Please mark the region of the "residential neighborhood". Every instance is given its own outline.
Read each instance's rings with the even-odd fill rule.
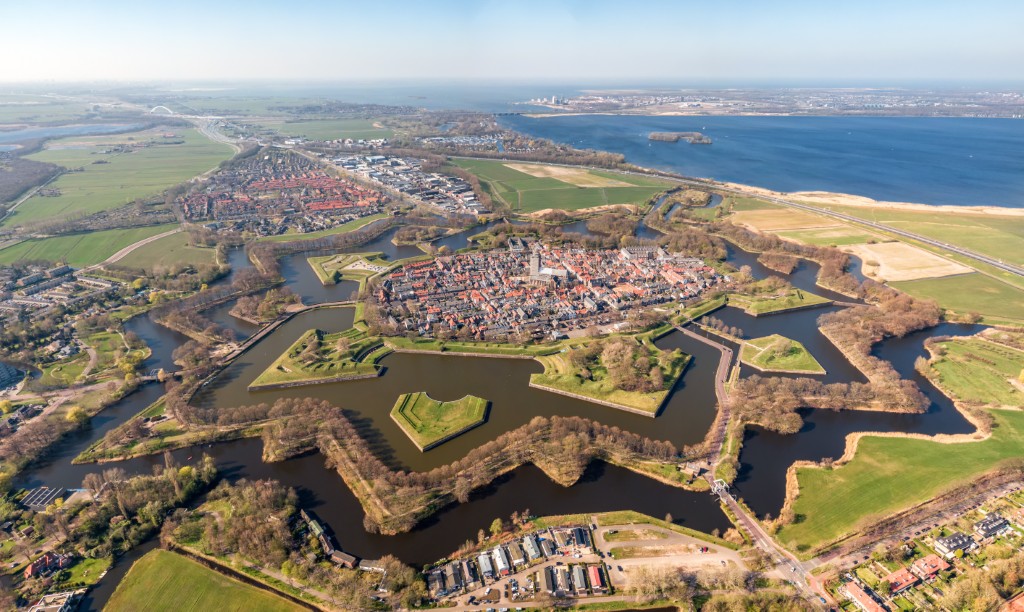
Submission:
[[[355,155],[333,159],[333,163],[344,170],[365,178],[383,187],[390,188],[416,202],[427,206],[442,214],[469,214],[478,215],[487,211],[478,200],[471,185],[461,178],[424,170],[424,161],[420,159],[387,155]]]
[[[699,259],[671,254],[659,247],[632,247],[604,250],[583,249],[572,245],[554,246],[512,238],[507,249],[442,256],[430,261],[407,264],[388,275],[377,296],[385,316],[409,332],[425,335],[457,333],[481,340],[519,335],[559,337],[584,330],[592,325],[607,325],[622,322],[631,310],[694,298],[725,281],[724,277]]]

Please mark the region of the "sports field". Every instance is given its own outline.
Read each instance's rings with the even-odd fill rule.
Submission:
[[[121,249],[138,241],[174,229],[174,224],[137,228],[108,230],[40,239],[27,240],[0,250],[0,264],[9,264],[20,261],[41,260],[52,262],[65,261],[71,266],[80,267],[100,263]]]
[[[855,456],[849,463],[837,468],[804,468],[797,470],[800,493],[793,505],[796,521],[777,532],[777,541],[794,551],[809,555],[817,548],[872,522],[930,499],[944,491],[969,482],[1007,460],[1019,458],[1024,439],[1024,412],[1013,410],[992,410],[995,421],[991,437],[985,440],[950,444],[929,440],[868,435],[861,439]]]
[[[301,611],[305,608],[273,594],[230,578],[182,556],[165,550],[158,549],[150,552],[134,563],[104,608],[108,612],[135,612],[140,610],[177,612],[217,610],[221,612],[258,610],[269,612],[284,612]]]
[[[88,214],[119,207],[140,198],[158,195],[168,188],[188,180],[213,168],[232,155],[232,149],[226,145],[212,142],[193,129],[165,128],[101,137],[76,137],[50,141],[46,149],[29,157],[36,160],[53,163],[72,170],[81,168],[80,172],[66,173],[48,186],[61,192],[58,196],[35,196],[25,202],[3,223],[6,227],[78,214]],[[128,152],[115,151],[117,144],[156,143]],[[164,133],[174,134],[174,138],[162,138]],[[163,143],[185,141],[179,145]]]
[[[982,314],[986,320],[997,321],[1024,322],[1024,290],[1018,289],[980,273],[972,273],[940,278],[895,282],[891,285],[916,297],[936,300],[939,305],[960,314],[974,312]]]
[[[485,423],[489,401],[481,398],[469,395],[451,402],[439,402],[423,392],[400,395],[391,412],[392,418],[413,442],[422,450],[427,450],[443,442],[449,437]]]
[[[670,186],[667,182],[655,179],[624,174],[580,168],[565,168],[540,164],[504,163],[500,161],[459,159],[454,161],[458,166],[476,175],[493,195],[514,210],[526,213],[549,209],[574,210],[612,204],[643,204]]]
[[[154,241],[136,249],[117,262],[118,265],[149,270],[159,266],[211,264],[216,262],[216,250],[212,248],[195,247],[188,245],[188,233],[180,232]]]
[[[378,126],[377,122],[367,119],[327,119],[321,120],[294,122],[264,122],[260,124],[265,127],[276,130],[280,135],[290,137],[298,137],[317,140],[354,139],[373,139],[390,138],[393,134],[392,130]]]

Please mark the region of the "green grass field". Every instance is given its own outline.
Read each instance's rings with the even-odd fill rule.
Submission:
[[[604,171],[588,170],[587,174],[605,179],[613,179],[630,186],[582,187],[550,177],[536,177],[508,167],[502,161],[458,159],[455,164],[479,177],[484,182],[491,193],[517,211],[530,212],[547,209],[573,210],[610,204],[642,204],[671,185],[666,182],[649,178]]]
[[[335,283],[342,280],[362,281],[377,273],[370,269],[359,269],[358,265],[367,265],[388,267],[388,263],[379,252],[374,253],[361,253],[307,257],[308,262],[320,281],[326,285]],[[353,265],[357,266],[351,269],[345,269]]]
[[[257,610],[269,612],[288,612],[305,610],[305,608],[275,595],[225,576],[184,557],[168,551],[158,549],[150,552],[134,563],[104,608],[108,612],[134,612],[140,610],[177,612],[218,610],[223,612]]]
[[[779,236],[807,244],[823,246],[841,246],[867,243],[872,240],[879,241],[886,240],[882,237],[865,230],[861,230],[853,226],[846,226],[841,228],[826,228],[803,230],[777,231],[773,232]]]
[[[734,294],[729,294],[729,301],[730,305],[741,307],[749,314],[761,315],[830,302],[828,299],[799,289],[793,288],[784,295],[772,296],[765,296]]]
[[[445,438],[483,424],[486,420],[489,402],[484,399],[469,395],[455,401],[443,402],[435,400],[424,392],[400,395],[391,412],[391,417],[414,443],[422,450],[427,450],[441,443]]]
[[[323,119],[325,120],[268,122],[260,123],[265,127],[276,130],[281,136],[300,137],[317,140],[354,139],[374,139],[389,138],[393,135],[393,131],[386,128],[374,127],[375,120],[363,119]]]
[[[332,334],[325,334],[319,330],[309,330],[272,363],[249,385],[250,389],[262,386],[291,383],[314,384],[349,377],[357,377],[376,374],[378,369],[373,359],[367,359],[372,354],[376,359],[380,357],[375,350],[383,344],[376,338],[365,338],[361,332],[353,328],[343,332]],[[320,349],[315,351],[315,358],[307,358],[310,342],[319,342]],[[339,348],[339,340],[344,346]]]
[[[157,131],[138,132],[101,137],[76,137],[51,141],[45,150],[28,157],[73,169],[83,168],[82,172],[66,173],[49,186],[60,190],[61,195],[54,197],[35,196],[24,203],[4,222],[4,226],[19,225],[77,214],[88,214],[119,207],[135,200],[159,194],[164,190],[210,170],[232,155],[231,147],[210,141],[193,129],[162,128]],[[114,143],[161,141],[160,131],[176,134],[175,140],[184,140],[184,144],[156,144],[128,153],[103,153]],[[101,142],[98,146],[60,148],[69,141]]]
[[[991,215],[939,214],[927,211],[911,211],[827,205],[828,209],[856,217],[889,225],[897,229],[908,231],[951,244],[967,248],[983,254],[1017,264],[1024,264],[1024,217],[1004,217]],[[821,203],[816,206],[827,208]]]
[[[212,248],[196,247],[188,245],[188,234],[183,231],[147,244],[132,252],[119,261],[118,265],[151,270],[155,267],[162,266],[212,264],[216,262],[216,250]]]
[[[956,338],[942,342],[937,345],[944,355],[936,357],[931,363],[932,372],[930,376],[945,391],[956,399],[993,405],[1024,407],[1024,392],[1011,383],[1009,379],[1019,380],[1024,370],[1024,352],[1004,345],[973,337],[969,338]]]
[[[800,342],[786,338],[777,334],[749,340],[744,343],[741,352],[741,361],[766,371],[803,372],[825,374],[824,369]]]
[[[535,357],[544,367],[544,372],[531,375],[530,382],[534,384],[607,402],[648,413],[652,416],[656,415],[667,395],[685,369],[690,357],[684,353],[667,364],[661,364],[664,382],[663,389],[649,392],[629,391],[619,388],[608,378],[607,369],[601,364],[597,364],[590,368],[592,378],[588,381],[577,376],[578,369],[570,363],[567,353],[561,352],[556,354]],[[643,343],[648,349],[653,358],[663,353],[652,344]]]
[[[1006,460],[1020,457],[1024,442],[1024,411],[991,410],[996,422],[991,437],[983,441],[948,444],[918,439],[866,436],[860,441],[855,457],[849,463],[833,469],[805,468],[797,470],[800,494],[792,505],[797,521],[784,527],[777,533],[777,540],[792,550],[808,555],[818,548],[879,519],[932,498],[944,491],[969,482]]]
[[[375,221],[389,216],[385,214],[376,214],[348,222],[330,229],[300,234],[288,233],[284,234],[259,238],[257,241],[262,242],[284,242],[315,239],[324,236],[344,233],[358,229]]]
[[[11,264],[19,261],[44,260],[52,262],[65,261],[70,265],[80,267],[100,263],[121,249],[141,240],[174,229],[172,224],[137,228],[108,230],[40,239],[27,240],[0,250],[0,264]]]
[[[893,282],[889,284],[915,297],[937,300],[941,307],[960,313],[978,312],[984,316],[987,322],[1009,321],[1014,322],[1024,322],[1024,290],[1015,288],[981,273],[970,273],[961,275],[921,280]]]

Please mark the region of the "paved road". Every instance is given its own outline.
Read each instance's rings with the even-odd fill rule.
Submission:
[[[82,270],[88,271],[100,268],[104,265],[115,263],[119,261],[135,250],[155,241],[180,232],[183,230],[179,227],[172,230],[155,235],[138,241],[121,249],[109,257],[103,262],[89,266]]]
[[[710,180],[697,180],[660,172],[616,171],[621,173],[647,177],[656,177],[669,180],[685,185],[756,198],[789,207],[795,208],[888,232],[977,260],[1018,276],[1024,277],[1024,268],[1010,264],[983,254],[890,226],[818,207],[804,204],[783,197],[764,195],[726,186]],[[607,171],[607,169],[569,164],[547,164],[552,165]],[[465,156],[451,156],[456,158],[493,160],[495,158],[477,158]]]
[[[715,421],[713,430],[709,431],[706,441],[707,451],[707,457],[716,462],[720,455],[728,424],[731,417],[725,384],[728,379],[734,356],[734,351],[725,345],[703,336],[685,327],[676,325],[676,329],[687,336],[710,346],[720,351],[721,356],[715,377],[715,389],[719,410],[719,414]]]

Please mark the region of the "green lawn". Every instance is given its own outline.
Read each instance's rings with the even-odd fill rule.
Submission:
[[[150,552],[135,562],[104,608],[108,612],[134,612],[139,610],[176,612],[216,610],[221,612],[257,610],[269,612],[288,612],[306,609],[268,592],[242,583],[205,567],[189,559],[168,551],[158,549]]]
[[[314,272],[324,285],[333,284],[341,280],[362,281],[377,273],[370,269],[359,269],[358,266],[365,264],[388,267],[389,263],[385,260],[380,252],[370,253],[342,254],[310,257],[307,260]],[[345,269],[355,264],[355,268]]]
[[[288,233],[280,235],[259,238],[257,241],[262,242],[284,242],[315,239],[324,236],[344,233],[358,229],[375,221],[390,216],[385,214],[376,214],[354,220],[330,229],[300,234]]]
[[[606,171],[586,170],[586,174],[605,179],[612,179],[629,185],[624,186],[582,187],[551,177],[537,177],[508,167],[502,161],[458,159],[455,164],[479,177],[492,194],[502,200],[516,211],[531,212],[550,208],[572,210],[611,204],[643,204],[671,185],[661,180]]]
[[[741,353],[741,361],[766,371],[801,372],[824,374],[825,370],[800,342],[786,338],[777,334],[749,340],[744,343]]]
[[[389,138],[394,135],[391,129],[374,127],[375,120],[363,119],[325,119],[323,120],[301,121],[295,122],[289,121],[260,123],[265,127],[276,130],[282,136],[307,138],[317,140],[354,139],[374,139]]]
[[[797,521],[783,527],[777,534],[778,541],[792,550],[808,555],[820,547],[877,520],[930,499],[946,490],[968,483],[1006,460],[1019,457],[1024,444],[1024,411],[991,410],[996,422],[991,437],[982,441],[948,444],[918,439],[866,436],[860,442],[855,456],[849,463],[833,469],[803,468],[797,470],[800,494],[792,505]]]
[[[162,233],[174,228],[173,224],[137,228],[108,230],[40,239],[31,239],[0,250],[0,264],[11,264],[19,261],[44,260],[52,262],[65,261],[71,266],[82,267],[102,262],[121,249],[145,238]]]
[[[954,338],[937,344],[943,355],[935,358],[931,363],[932,372],[928,375],[936,380],[937,384],[954,398],[998,406],[1009,406],[1024,407],[1024,393],[1011,383],[1010,379],[1018,380],[1024,371],[1024,352],[978,338]]]
[[[930,279],[894,282],[888,284],[916,297],[936,300],[942,307],[960,313],[978,312],[984,316],[986,320],[1024,322],[1024,290],[1015,288],[981,273],[970,273],[961,275]]]
[[[38,384],[46,387],[53,386],[60,386],[65,387],[75,382],[82,374],[89,361],[89,356],[83,351],[65,360],[48,364],[41,367],[42,374],[38,380]]]
[[[760,315],[831,302],[828,299],[793,287],[783,295],[760,296],[754,295],[730,294],[729,301],[730,305],[743,307],[748,314]]]
[[[129,254],[117,263],[120,265],[151,270],[158,266],[168,266],[210,264],[216,263],[216,249],[190,246],[187,232],[179,232],[143,246]]]
[[[61,195],[54,197],[35,196],[24,203],[4,223],[5,227],[78,214],[89,214],[118,207],[140,198],[156,195],[171,187],[214,168],[222,161],[231,157],[232,149],[226,145],[212,142],[193,129],[161,128],[156,131],[147,131],[100,137],[73,137],[51,141],[45,150],[28,157],[36,160],[53,163],[71,169],[82,168],[81,172],[66,173],[49,186],[60,190]],[[156,144],[129,152],[106,152],[116,143],[151,142]],[[181,144],[163,144],[162,132],[173,133]],[[99,144],[84,146],[64,146],[68,142],[83,141]]]
[[[423,451],[430,449],[445,441],[446,437],[454,435],[483,424],[486,420],[489,402],[484,399],[469,395],[451,402],[442,402],[435,400],[423,392],[400,395],[391,411],[391,417],[414,443]]]
[[[332,334],[325,334],[319,330],[309,330],[259,375],[248,387],[252,389],[267,385],[290,383],[315,384],[377,373],[378,369],[375,360],[381,356],[376,349],[382,345],[378,338],[366,338],[353,327],[343,332]],[[306,353],[311,343],[319,343],[320,348],[310,353]],[[339,347],[339,340],[346,346]],[[372,354],[375,359],[368,359]]]

